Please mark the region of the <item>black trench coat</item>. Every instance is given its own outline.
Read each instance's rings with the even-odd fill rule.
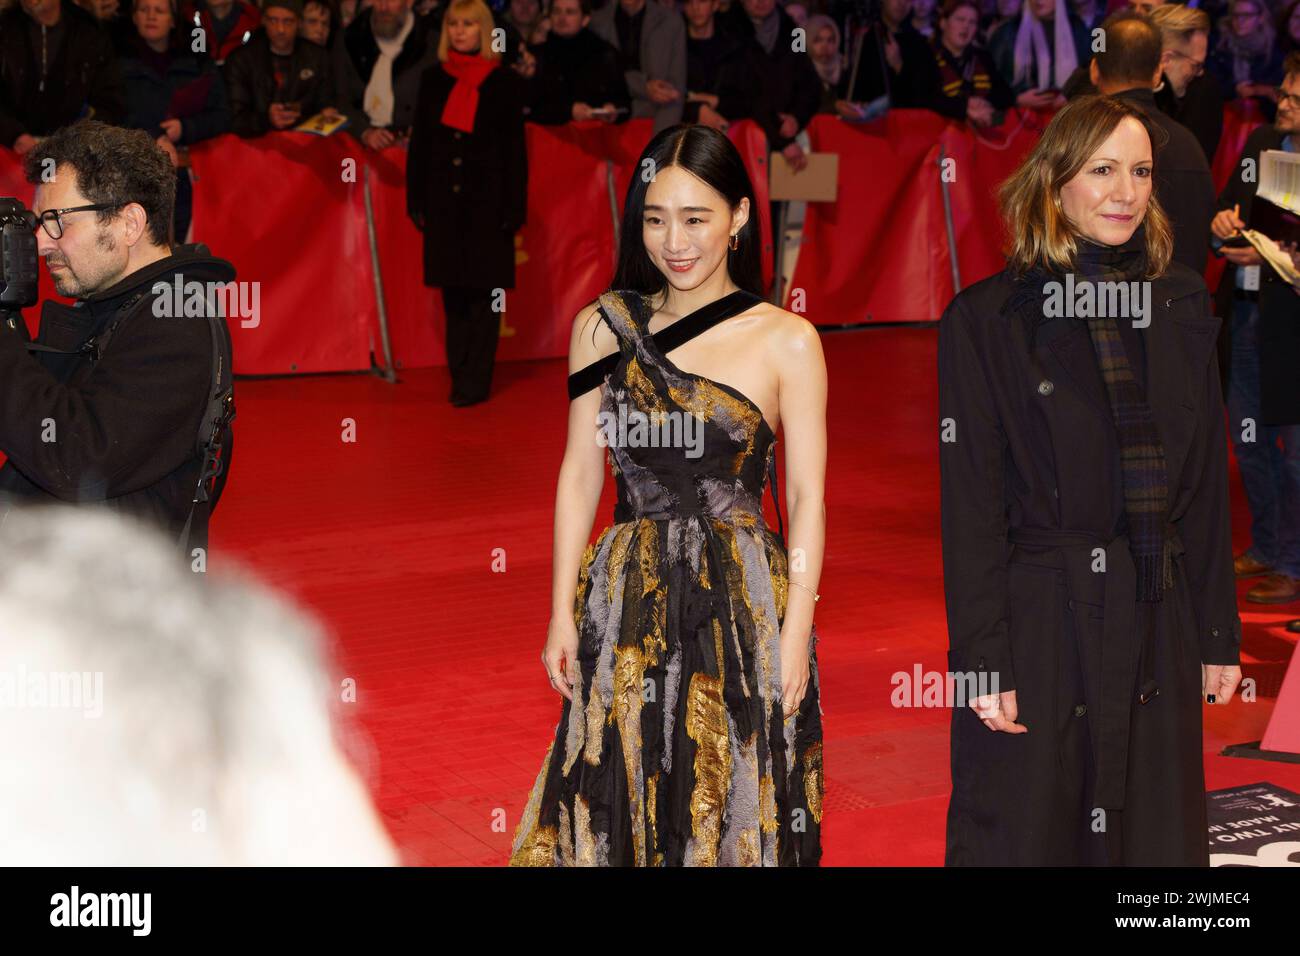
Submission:
[[[487,75],[480,86],[473,132],[464,132],[441,123],[441,114],[456,80],[436,62],[422,74],[408,154],[407,177],[408,213],[423,215],[423,282],[430,287],[456,286],[483,289],[515,287],[515,234],[525,221],[528,171],[524,124],[525,87],[521,78],[509,67],[499,66]]]
[[[1138,702],[1140,635],[1135,566],[1128,546],[1117,436],[1085,320],[1059,317],[1037,327],[1032,358],[1024,320],[999,313],[1012,288],[1006,272],[969,287],[954,299],[941,319],[938,364],[941,420],[955,427],[954,441],[940,441],[942,542],[951,672],[998,671],[1001,691],[1015,689],[1024,735],[990,731],[967,705],[954,706],[951,727],[952,793],[948,817],[947,864],[1208,864],[1202,747],[1200,663],[1237,663],[1240,638],[1231,550],[1224,414],[1214,345],[1218,328],[1202,278],[1175,262],[1152,286],[1150,326],[1140,331],[1145,346],[1147,398],[1162,439],[1169,475],[1168,535],[1174,542],[1174,586],[1157,606],[1152,663],[1159,694],[1145,704]]]

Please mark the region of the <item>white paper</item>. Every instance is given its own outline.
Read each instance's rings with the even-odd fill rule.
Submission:
[[[1292,212],[1300,214],[1300,153],[1294,153],[1281,150],[1266,150],[1261,153],[1260,178],[1256,195]]]

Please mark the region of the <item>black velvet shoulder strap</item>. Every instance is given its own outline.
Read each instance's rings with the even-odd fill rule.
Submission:
[[[728,318],[741,313],[765,300],[754,293],[741,289],[704,306],[650,336],[660,354],[665,354],[682,345]],[[570,401],[599,386],[617,365],[621,357],[621,349],[568,376],[568,389]]]

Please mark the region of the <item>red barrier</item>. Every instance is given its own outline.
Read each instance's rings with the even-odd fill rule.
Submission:
[[[396,366],[413,367],[444,363],[444,319],[439,292],[423,284],[422,239],[405,214],[405,150],[394,146],[380,155],[360,150],[349,137],[330,138],[323,150],[298,149],[303,134],[279,134],[251,142],[278,155],[263,167],[257,157],[231,162],[228,150],[251,145],[230,135],[198,145],[193,151],[203,184],[195,190],[195,236],[234,261],[244,279],[243,263],[256,263],[269,275],[298,273],[299,281],[280,282],[275,296],[263,294],[263,307],[275,335],[244,333],[236,343],[236,370],[242,373],[333,370],[368,367],[370,353],[382,353],[364,214],[363,177],[369,176],[391,351]],[[639,155],[653,132],[650,119],[611,126],[595,121],[556,127],[527,125],[530,176],[527,222],[516,237],[516,285],[506,293],[498,358],[505,360],[566,355],[572,318],[607,287],[614,269],[615,245],[608,176],[612,175],[619,208]],[[264,242],[266,233],[278,233],[274,218],[256,222],[229,215],[232,199],[250,183],[275,183],[279,193],[270,208],[274,216],[310,219],[313,271],[327,271],[312,305],[315,326],[329,324],[334,334],[297,349],[277,334],[316,332],[297,320],[278,320],[311,294],[298,263],[302,249],[282,240]],[[754,173],[763,172],[759,216],[766,224],[766,145],[755,123],[737,123],[732,135]],[[773,273],[770,238],[763,258],[767,278]],[[355,178],[344,181],[345,162],[355,163]],[[338,237],[330,255],[322,245]]]
[[[238,283],[257,282],[261,313],[256,319],[230,320],[235,372],[249,374],[333,371],[370,367],[369,328],[374,321],[375,299],[359,172],[348,175],[359,149],[351,138],[285,132],[248,140],[228,134],[190,150],[194,174],[193,235],[235,266]]]
[[[405,215],[405,151],[394,146],[380,155],[360,148],[350,137],[279,133],[251,141],[227,135],[194,147],[194,236],[236,265],[239,280],[259,282],[260,313],[256,320],[232,321],[236,372],[247,374],[365,369],[381,350],[363,187],[369,178],[392,354],[399,367],[442,364],[445,320],[438,292],[423,285],[422,238]],[[1002,268],[1002,237],[994,190],[1030,149],[1046,117],[1037,113],[1014,114],[1001,128],[979,132],[926,111],[896,110],[871,124],[849,124],[821,115],[808,128],[814,149],[840,155],[839,200],[808,205],[803,241],[787,306],[824,325],[937,318],[954,293],[940,177],[946,168],[961,285],[966,286]],[[603,290],[613,274],[615,249],[609,180],[612,176],[614,206],[620,209],[637,159],[652,132],[649,119],[612,126],[596,122],[527,127],[530,164],[527,221],[516,238],[516,288],[507,292],[498,357],[505,360],[565,355],[572,317]],[[770,284],[774,262],[767,187],[767,146],[760,127],[744,121],[731,126],[730,137],[743,155],[755,187],[763,240],[763,278]],[[1248,104],[1231,103],[1214,169],[1219,187],[1231,173],[1245,138],[1259,121]],[[0,193],[32,200],[17,155],[0,147]],[[42,269],[42,297],[54,294],[46,270]]]
[[[808,129],[814,150],[839,154],[838,195],[835,203],[808,203],[802,243],[787,308],[805,313],[814,324],[836,325],[870,321],[920,321],[937,319],[954,293],[942,198],[940,151],[946,162],[962,285],[967,285],[1003,268],[999,221],[993,194],[994,185],[1010,173],[1033,144],[1040,126],[1035,113],[1021,129],[1015,119],[976,138],[969,127],[924,110],[892,110],[881,119],[861,126],[843,123],[831,116],[816,116]]]

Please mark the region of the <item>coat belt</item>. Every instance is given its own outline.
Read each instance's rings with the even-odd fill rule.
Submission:
[[[1145,639],[1137,634],[1137,573],[1126,533],[1108,541],[1093,532],[1023,527],[1008,528],[1009,543],[1057,550],[1072,599],[1079,583],[1092,580],[1093,549],[1102,548],[1105,556],[1102,601],[1104,612],[1099,681],[1084,679],[1085,701],[1093,718],[1089,724],[1097,774],[1093,806],[1106,809],[1124,808],[1132,702],[1136,687],[1138,700],[1144,705],[1158,693],[1153,677],[1153,649],[1156,608],[1151,607]],[[1165,528],[1165,544],[1174,560],[1185,552],[1176,526],[1170,521]],[[1175,579],[1182,573],[1181,562],[1173,560]],[[1083,634],[1083,628],[1076,624],[1076,634]],[[1088,660],[1080,647],[1080,661]],[[1075,614],[1087,614],[1086,609],[1076,609]]]

